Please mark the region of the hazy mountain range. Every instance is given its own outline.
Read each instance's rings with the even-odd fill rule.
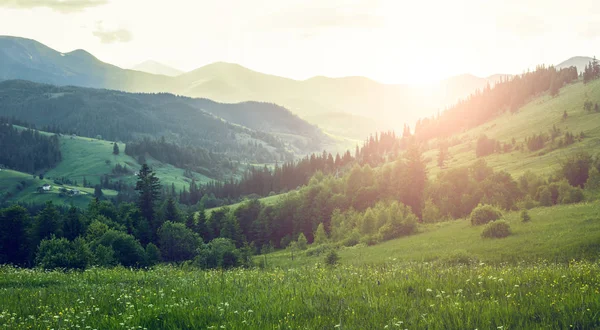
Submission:
[[[304,80],[296,80],[257,72],[236,64],[220,62],[207,65],[187,73],[183,73],[156,62],[146,62],[132,70],[125,69],[103,62],[84,50],[77,50],[67,53],[60,53],[36,41],[17,37],[0,36],[0,80],[13,79],[22,79],[58,85],[70,85],[121,90],[132,92],[168,92],[186,96],[206,98],[220,102],[234,103],[252,100],[275,103],[287,108],[299,116],[332,133],[361,139],[378,130],[398,129],[405,123],[413,124],[417,119],[432,115],[487,84],[492,84],[507,75],[495,75],[483,78],[467,75],[452,77],[438,83],[429,85],[400,85],[384,84],[362,77],[331,78],[319,76]],[[573,58],[559,65],[584,65],[585,58]]]
[[[166,65],[152,60],[148,60],[135,66],[130,69],[134,70],[154,74],[169,76],[173,77],[182,74],[184,72]]]

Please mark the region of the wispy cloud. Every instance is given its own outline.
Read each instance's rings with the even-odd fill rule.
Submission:
[[[100,27],[98,27],[93,33],[94,36],[100,39],[101,42],[106,44],[119,43],[123,42],[124,43],[131,41],[133,38],[132,33],[128,30],[124,29],[106,30]]]
[[[107,4],[109,0],[0,0],[0,7],[20,9],[29,9],[43,7],[48,8],[63,13],[69,13],[81,11],[87,8],[99,6]]]

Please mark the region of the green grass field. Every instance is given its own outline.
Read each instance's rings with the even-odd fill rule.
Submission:
[[[449,152],[452,158],[447,164],[448,168],[471,165],[476,159],[475,152],[476,139],[483,134],[505,143],[510,143],[513,137],[518,142],[524,141],[526,137],[540,133],[546,133],[555,125],[564,132],[569,131],[574,134],[585,133],[586,137],[582,142],[577,142],[567,147],[558,149],[548,152],[541,151],[531,152],[527,150],[491,155],[484,158],[488,164],[496,170],[504,170],[517,177],[526,171],[531,170],[538,174],[548,174],[560,167],[560,162],[570,155],[579,151],[586,151],[592,154],[600,153],[600,113],[594,112],[588,112],[583,109],[583,103],[587,100],[595,103],[600,101],[600,80],[596,80],[585,85],[581,82],[563,87],[557,97],[546,95],[534,99],[523,107],[515,114],[507,113],[478,127],[457,136],[465,142],[449,148]],[[440,170],[437,164],[438,149],[431,149],[423,155],[429,159],[428,170],[431,176],[435,176]],[[568,114],[568,118],[562,121],[562,115],[565,110]],[[431,145],[436,146],[434,141]]]
[[[371,247],[361,246],[340,249],[339,254],[345,264],[359,265],[383,263],[391,261],[412,262],[439,262],[443,263],[466,262],[470,259],[474,262],[483,262],[497,264],[505,263],[532,262],[544,259],[556,262],[565,262],[573,258],[595,260],[600,257],[600,202],[596,201],[589,203],[566,205],[532,209],[528,212],[532,218],[531,222],[525,223],[521,222],[519,212],[506,212],[503,217],[511,225],[512,235],[503,239],[485,239],[480,236],[484,226],[472,226],[468,220],[464,219],[434,224],[420,225],[418,234],[385,242]],[[267,255],[267,265],[284,268],[311,265],[322,261],[323,256],[308,256],[302,251],[295,253],[293,262],[290,251],[283,250]]]
[[[61,162],[54,168],[46,172],[43,181],[28,174],[16,171],[4,170],[0,173],[0,193],[4,194],[8,192],[13,196],[7,200],[13,202],[44,203],[50,200],[58,204],[72,204],[79,207],[86,207],[93,195],[93,188],[87,188],[81,187],[84,178],[92,185],[100,183],[100,178],[104,175],[112,175],[112,170],[116,164],[124,165],[133,171],[137,171],[141,166],[134,158],[124,154],[125,144],[119,143],[120,155],[113,155],[113,142],[84,137],[61,136],[60,140],[62,156]],[[174,184],[177,190],[188,189],[191,179],[184,176],[184,170],[168,164],[162,163],[148,157],[148,162],[153,168],[163,185],[170,186]],[[74,185],[65,185],[66,188],[76,187],[84,193],[78,196],[63,198],[58,195],[58,187],[48,193],[38,194],[36,188],[46,183],[56,186],[53,180],[65,178],[77,183]],[[136,180],[135,174],[120,176],[112,176],[111,180],[121,180],[130,184],[135,184]],[[201,174],[192,172],[198,184],[207,182],[211,179]],[[118,192],[103,188],[104,195],[108,197],[116,196]],[[18,185],[25,188],[18,189]],[[45,131],[41,134],[50,134]]]
[[[148,271],[124,269],[96,269],[71,273],[22,270],[6,267],[0,269],[0,327],[10,329],[394,329],[592,329],[600,327],[600,263],[572,262],[568,264],[551,264],[543,262],[495,267],[482,263],[471,267],[459,266],[441,266],[429,263],[407,263],[390,261],[375,267],[342,265],[332,268],[320,266],[271,270],[247,269],[203,271],[179,269],[163,266]]]
[[[57,185],[51,180],[47,178],[41,179],[32,175],[16,171],[8,170],[2,170],[0,173],[0,194],[9,194],[9,197],[5,199],[10,202],[15,202],[39,204],[43,204],[50,201],[58,205],[73,205],[81,208],[85,208],[93,197],[94,189],[87,187],[86,188],[72,185]],[[77,189],[81,191],[80,195],[70,196],[61,196],[59,190],[60,186],[69,189]],[[47,192],[39,193],[37,188],[45,184],[52,184],[52,190]],[[108,197],[114,197],[118,194],[115,190],[103,189],[104,195]]]

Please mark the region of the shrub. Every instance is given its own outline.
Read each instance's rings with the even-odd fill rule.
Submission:
[[[422,213],[422,219],[424,223],[433,223],[440,222],[444,220],[439,209],[433,202],[431,199],[426,200],[424,206]]]
[[[589,171],[589,175],[585,185],[585,189],[591,190],[595,190],[600,189],[600,174],[599,170],[594,167]]]
[[[379,235],[368,235],[361,237],[360,242],[360,243],[364,244],[368,246],[372,246],[377,244],[380,242],[381,238],[381,236]]]
[[[500,218],[502,214],[498,209],[493,206],[489,205],[479,205],[471,212],[470,219],[472,225],[479,225],[486,224],[492,221],[496,220]]]
[[[99,245],[112,248],[114,259],[120,264],[127,267],[137,267],[144,266],[146,261],[146,254],[143,248],[137,240],[132,236],[124,232],[113,230],[112,229],[107,231],[98,239],[93,244],[96,253]]]
[[[173,261],[177,262],[192,259],[195,255],[200,242],[199,236],[188,228],[182,223],[177,223],[166,221],[160,228],[157,233],[161,251],[161,254],[165,261]]]
[[[300,250],[306,250],[308,242],[305,235],[302,233],[300,233],[298,237],[297,244],[297,248]]]
[[[529,222],[531,219],[530,215],[529,215],[527,210],[522,210],[520,215],[522,222]]]
[[[72,242],[64,238],[53,238],[42,240],[39,246],[35,261],[36,265],[45,269],[85,269],[91,260],[92,256],[90,251],[83,239],[79,238]]]
[[[152,243],[148,243],[145,249],[147,260],[147,264],[150,266],[154,265],[160,262],[161,260],[161,256],[159,248],[154,244]]]
[[[538,202],[539,202],[541,206],[552,206],[553,204],[552,198],[552,194],[550,190],[547,186],[542,186],[538,188]]]
[[[332,250],[326,255],[325,260],[325,264],[329,265],[330,266],[334,266],[339,263],[340,258],[336,251],[334,250]]]
[[[361,239],[360,236],[360,234],[356,231],[352,231],[352,233],[342,241],[342,245],[347,247],[351,247],[359,244]]]
[[[330,244],[323,244],[308,248],[306,252],[306,256],[318,256],[323,254],[327,252],[333,248]]]
[[[497,220],[491,222],[486,225],[481,235],[484,238],[503,238],[509,236],[511,232],[509,224],[503,220]]]
[[[235,246],[234,242],[232,240],[225,238],[216,238],[207,244],[203,244],[198,251],[198,256],[194,259],[194,263],[201,268],[215,268],[217,267],[228,268],[237,266],[241,264],[242,258],[239,250]]]

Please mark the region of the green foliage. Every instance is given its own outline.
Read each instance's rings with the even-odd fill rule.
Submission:
[[[230,268],[242,265],[243,259],[239,251],[232,240],[224,238],[217,238],[207,244],[203,244],[198,251],[198,254],[193,263],[199,267],[207,269],[212,268]]]
[[[85,269],[91,261],[92,255],[84,240],[79,238],[72,242],[64,238],[60,238],[52,237],[52,238],[42,240],[38,249],[35,261],[36,265],[44,269]]]
[[[600,171],[595,167],[593,167],[589,172],[589,176],[587,182],[586,180],[585,188],[589,190],[596,190],[600,189]]]
[[[326,255],[325,260],[325,264],[329,266],[334,266],[338,264],[340,259],[340,258],[336,251],[332,249],[332,250],[328,251],[330,252]]]
[[[497,220],[489,223],[485,226],[483,231],[481,235],[484,238],[502,238],[507,237],[511,234],[510,225],[504,220]]]
[[[27,231],[30,219],[27,210],[20,206],[14,205],[5,209],[0,209],[0,263],[5,264],[24,265],[28,259],[29,249]]]
[[[521,211],[520,217],[522,222],[529,222],[531,221],[531,217],[526,209],[525,209]]]
[[[542,186],[538,188],[538,194],[537,192],[538,198],[538,202],[539,202],[541,206],[552,206],[553,204],[552,195],[551,191],[548,186]]]
[[[318,245],[326,243],[328,240],[327,234],[324,228],[323,223],[319,223],[316,230],[314,234],[313,244]]]
[[[583,188],[585,183],[588,179],[590,166],[592,163],[592,159],[590,155],[586,152],[581,152],[569,157],[562,165],[562,173],[564,176],[572,186],[577,186]]]
[[[502,216],[501,212],[498,209],[491,205],[479,205],[472,211],[470,217],[470,221],[472,225],[481,225],[489,223],[490,221],[494,221],[498,219]]]
[[[432,199],[427,199],[429,200],[426,200],[424,205],[422,219],[424,223],[434,223],[444,221],[444,217],[442,215],[438,206],[433,203]]]
[[[97,252],[97,249],[100,245],[112,249],[114,260],[119,264],[126,267],[140,267],[146,265],[146,254],[143,248],[137,240],[132,236],[120,231],[109,229],[99,238],[92,243],[92,251]],[[105,252],[111,250],[102,249],[102,254],[104,258],[111,253]]]
[[[298,235],[297,244],[297,248],[300,250],[306,250],[308,242],[307,239],[303,233],[301,233]]]
[[[147,259],[147,263],[150,267],[151,266],[158,264],[162,259],[161,254],[159,249],[156,245],[152,243],[148,243],[145,249]]]
[[[173,262],[178,262],[193,259],[201,241],[198,235],[189,229],[182,223],[175,223],[168,221],[162,225],[157,234],[162,257],[164,261]]]

